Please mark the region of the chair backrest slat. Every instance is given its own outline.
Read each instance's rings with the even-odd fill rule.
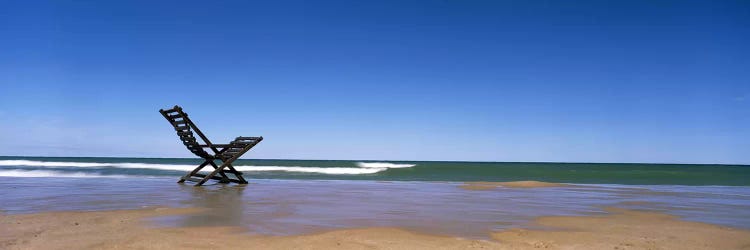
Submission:
[[[200,157],[208,159],[213,157],[209,154],[201,147],[193,133],[190,125],[194,126],[187,116],[187,114],[183,112],[181,107],[175,105],[172,109],[164,110],[158,110],[170,123],[176,131],[178,136],[183,143],[191,152]]]

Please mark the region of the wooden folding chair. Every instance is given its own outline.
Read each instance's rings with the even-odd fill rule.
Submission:
[[[194,186],[200,186],[210,179],[218,180],[221,183],[227,183],[232,182],[242,184],[249,183],[242,177],[242,173],[236,170],[231,164],[264,139],[261,137],[238,137],[228,144],[213,144],[198,128],[182,110],[180,106],[175,106],[169,110],[160,109],[159,111],[172,125],[185,146],[194,154],[206,160],[196,168],[181,178],[178,183],[189,181],[197,182]],[[211,165],[214,169],[211,173],[207,174],[197,173],[207,165]],[[205,144],[199,144],[196,137],[193,135],[194,130]],[[208,153],[203,148],[211,148],[212,154]],[[223,163],[219,166],[213,161],[218,160]],[[231,178],[226,174],[232,174],[236,178]]]

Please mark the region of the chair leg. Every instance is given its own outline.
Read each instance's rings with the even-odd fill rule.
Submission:
[[[215,175],[221,171],[225,166],[223,163],[220,167],[218,167],[212,172],[204,177],[202,180],[195,184],[195,186],[200,186],[204,184],[204,183],[210,179]]]
[[[238,180],[240,184],[248,184],[248,183],[243,177],[240,172],[235,169],[231,164],[227,164],[227,167],[234,173]]]
[[[212,172],[204,177],[204,179],[194,185],[196,186],[200,186],[203,184],[208,180],[218,173],[220,173],[225,176],[222,172],[223,169],[229,166],[231,166],[231,163],[239,157],[234,157],[232,158],[227,160],[222,164],[219,166]],[[246,182],[240,175],[235,174],[238,178],[240,182],[243,182],[240,184],[247,184],[247,180]],[[233,167],[230,167],[230,168],[236,172]]]
[[[212,160],[205,160],[205,161],[192,171],[187,174],[181,178],[178,182],[178,183],[182,183],[187,179],[194,175],[211,162],[212,164]]]
[[[206,175],[201,174],[195,176],[203,177],[201,180],[195,179],[197,182],[194,186],[200,186],[210,179],[216,179],[223,183],[226,182],[235,182],[241,184],[247,184],[248,182],[242,177],[240,172],[235,169],[232,165],[232,163],[257,144],[262,138],[259,139],[252,143],[238,143],[244,146],[241,150],[232,153],[233,157],[226,159],[221,157],[215,158],[223,162],[220,166],[217,166],[213,159],[208,160],[189,175],[195,175],[195,173],[207,164],[211,164],[215,169],[210,174]],[[224,172],[223,168],[229,168],[231,173],[235,175],[238,179],[230,179]],[[230,146],[218,151],[217,156],[225,153],[231,148],[235,149],[240,148]],[[221,175],[221,177],[214,177],[217,173]],[[235,141],[242,139],[242,137],[238,137]],[[234,141],[229,145],[235,145]]]
[[[219,171],[219,175],[221,175],[222,179],[221,177],[220,183],[230,183],[229,178],[223,171]],[[214,169],[218,169],[219,167],[217,164],[212,161],[210,164]]]

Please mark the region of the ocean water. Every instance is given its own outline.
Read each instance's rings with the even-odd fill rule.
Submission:
[[[746,229],[750,229],[750,166],[719,165],[598,164],[434,162],[263,160],[241,160],[235,163],[249,181],[248,185],[219,184],[213,181],[202,187],[175,183],[177,179],[200,162],[194,159],[88,158],[0,157],[0,212],[11,214],[53,211],[133,209],[158,206],[207,208],[203,213],[151,218],[152,226],[240,226],[252,233],[275,235],[288,235],[309,233],[321,230],[366,227],[397,227],[424,232],[486,239],[491,231],[517,227],[535,228],[534,219],[540,216],[604,214],[606,206],[663,212],[689,220]],[[512,181],[535,180],[575,184],[570,186],[537,188],[499,188],[491,190],[465,190],[460,187],[464,181]]]
[[[508,181],[531,180],[565,183],[596,184],[660,185],[702,185],[725,186],[750,186],[750,166],[740,165],[643,164],[589,163],[527,163],[479,162],[387,161],[304,160],[238,160],[234,164],[238,170],[245,172],[245,177],[252,179],[364,180],[405,181]],[[155,158],[97,158],[65,157],[0,157],[0,176],[17,177],[70,177],[83,178],[178,177],[191,170],[202,161],[195,159]]]

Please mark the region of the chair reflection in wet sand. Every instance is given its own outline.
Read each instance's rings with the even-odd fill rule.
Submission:
[[[190,188],[186,187],[190,192],[192,197],[186,202],[189,206],[194,207],[204,208],[207,210],[201,212],[177,216],[177,223],[181,226],[243,226],[244,209],[243,194],[246,186],[213,186],[210,188]]]
[[[182,183],[186,181],[191,181],[196,182],[195,186],[200,186],[210,179],[218,180],[221,183],[227,183],[232,182],[242,184],[247,184],[247,181],[242,177],[242,173],[236,170],[231,164],[256,145],[263,140],[263,137],[238,137],[228,144],[213,144],[198,128],[183,111],[180,106],[175,106],[171,109],[160,109],[159,111],[170,123],[176,131],[182,142],[192,153],[206,160],[193,170],[181,178],[177,183]],[[197,173],[207,165],[211,165],[214,169],[211,173],[207,174]],[[204,144],[198,143],[197,139],[192,132],[195,131]],[[203,148],[210,148],[213,154],[206,152]],[[215,160],[223,162],[221,165],[216,165]],[[228,176],[233,174],[235,178]]]

